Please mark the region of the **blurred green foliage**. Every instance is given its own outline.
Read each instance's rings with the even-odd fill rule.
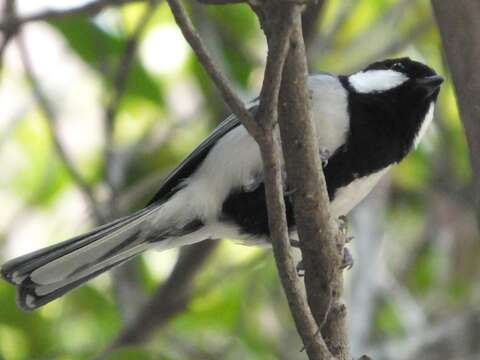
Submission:
[[[115,85],[112,84],[113,70],[119,65],[125,50],[128,39],[128,33],[123,36],[117,36],[106,31],[97,25],[90,19],[84,16],[78,16],[57,20],[51,21],[50,24],[60,31],[71,48],[81,59],[104,75],[102,79],[106,81],[110,88]],[[139,62],[135,62],[130,70],[127,93],[129,97],[138,97],[147,99],[153,102],[158,106],[162,104],[161,93],[162,87],[160,81],[156,81]]]
[[[199,291],[188,308],[158,333],[146,346],[127,348],[111,354],[109,359],[285,359],[304,358],[280,287],[272,259],[258,256],[259,251],[223,243],[195,284]],[[416,257],[403,276],[406,288],[427,305],[436,297],[436,308],[446,312],[452,307],[471,302],[472,279],[478,272],[478,266],[473,265],[452,276],[442,276],[442,260],[435,232],[417,254],[407,253],[426,236],[432,211],[427,203],[440,184],[444,192],[465,191],[470,176],[466,146],[451,84],[448,80],[442,91],[435,130],[430,133],[423,146],[393,171],[387,225],[395,251],[400,251],[400,259]],[[193,149],[227,111],[219,95],[191,53],[187,51],[187,57],[176,70],[157,74],[139,57],[134,61],[118,116],[115,136],[122,152],[145,144],[128,159],[123,191],[127,192],[157,174],[165,174]],[[412,56],[431,64],[442,74],[448,75],[442,60],[440,39],[433,21],[428,1],[365,0],[355,1],[328,0],[324,17],[311,53],[311,70],[343,72],[358,68],[377,57]],[[27,314],[16,307],[13,287],[0,281],[0,357],[10,360],[37,359],[77,360],[90,358],[106,347],[122,327],[123,322],[106,280],[102,278],[37,311]],[[20,207],[38,213],[49,214],[75,186],[53,149],[48,129],[38,107],[30,106],[8,138],[8,142],[23,159],[0,183]],[[191,3],[191,15],[222,67],[245,99],[256,97],[262,76],[265,44],[255,16],[248,7],[241,5],[203,8]],[[101,85],[100,113],[113,90],[113,78],[133,29],[144,9],[144,3],[107,11],[114,18],[103,19],[104,13],[94,19],[78,16],[49,22],[49,27],[65,42],[66,61],[73,57],[94,72],[94,77]],[[194,111],[195,122],[177,130],[158,147],[152,134],[168,132],[180,115],[170,99],[179,84],[186,84],[201,98]],[[376,341],[402,335],[401,315],[388,299],[379,306],[376,314],[374,336]],[[79,167],[93,185],[100,186],[103,180],[101,146],[96,146],[77,159]],[[176,26],[164,2],[158,8],[141,39],[146,38],[160,26]],[[145,286],[151,293],[169,271],[156,272],[143,262]],[[466,233],[459,258],[473,250],[478,255],[478,248],[472,244],[471,234]],[[141,206],[156,189],[152,186],[128,205],[132,208]],[[8,247],[10,226],[3,224],[0,246]],[[420,23],[428,24],[421,32],[411,34],[410,30]],[[241,265],[258,257],[257,264],[246,269]],[[237,271],[229,272],[228,279],[221,278],[222,271],[237,267]],[[159,58],[170,51],[160,46],[157,50]],[[6,64],[3,77],[16,72]],[[388,266],[393,272],[402,266],[393,261]],[[60,234],[73,234],[77,229],[61,229]],[[447,168],[448,178],[439,173],[438,167]],[[184,103],[194,103],[195,99],[184,97]],[[466,208],[457,212],[468,217]],[[389,51],[392,43],[401,44]]]

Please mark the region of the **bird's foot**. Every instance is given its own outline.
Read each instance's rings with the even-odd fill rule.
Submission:
[[[325,168],[328,164],[328,158],[329,160],[331,153],[329,152],[331,151],[326,148],[320,148],[319,150],[320,158],[322,162],[322,167]]]
[[[349,270],[353,267],[354,263],[354,261],[353,257],[350,252],[348,248],[344,247],[343,251],[343,255],[342,262],[340,266],[340,270]]]

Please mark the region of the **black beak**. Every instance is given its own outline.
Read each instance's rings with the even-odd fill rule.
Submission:
[[[418,79],[416,79],[416,84],[427,92],[427,96],[429,96],[433,94],[440,86],[443,83],[444,79],[443,77],[438,75],[433,75],[435,76],[430,76]]]

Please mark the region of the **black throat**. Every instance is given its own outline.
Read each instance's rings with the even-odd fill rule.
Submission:
[[[418,133],[431,104],[432,99],[412,99],[411,90],[406,87],[383,93],[367,94],[358,93],[353,90],[346,76],[339,76],[340,80],[348,93],[348,110],[350,118],[350,127],[346,142],[332,155],[326,168],[325,173],[330,199],[334,198],[337,189],[348,184],[355,179],[370,175],[402,160],[413,147],[415,137]]]

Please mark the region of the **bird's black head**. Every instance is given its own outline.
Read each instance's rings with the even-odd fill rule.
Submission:
[[[439,88],[443,81],[442,77],[436,74],[435,70],[420,62],[406,58],[389,59],[375,62],[369,65],[364,69],[349,76],[348,81],[352,91],[363,94],[382,94],[394,96],[402,96],[415,103],[426,101],[435,101],[439,91]]]
[[[350,130],[346,146],[351,152],[361,154],[355,161],[361,168],[359,173],[377,170],[401,160],[421,139],[433,117],[434,103],[438,95],[443,78],[437,75],[435,71],[426,65],[408,58],[382,60],[371,64],[364,69],[348,76],[341,76],[340,79],[348,94],[348,109],[350,117]]]

